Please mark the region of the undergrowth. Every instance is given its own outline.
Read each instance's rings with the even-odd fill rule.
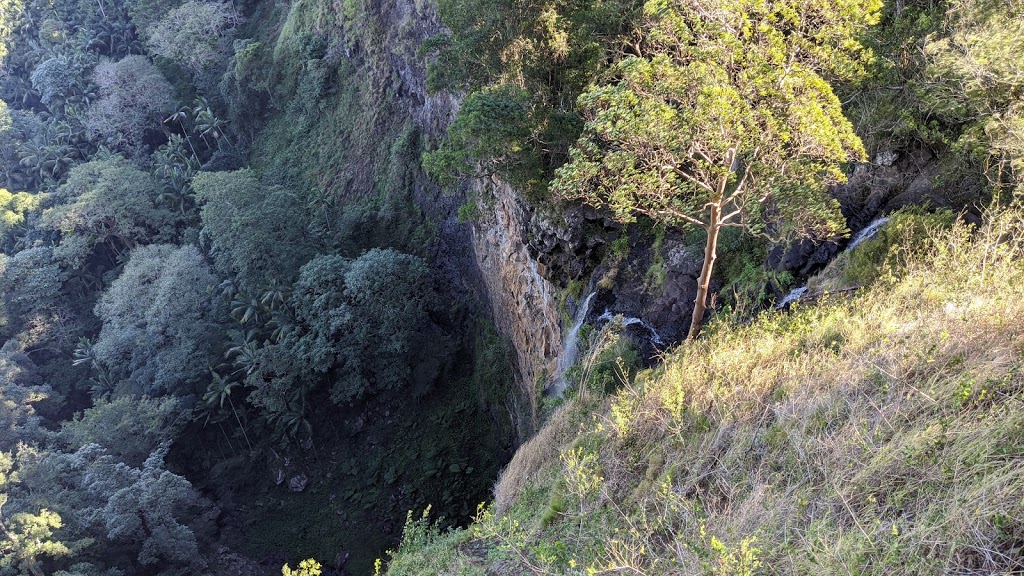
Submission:
[[[890,238],[903,258],[901,273],[880,275],[852,296],[829,299],[788,312],[772,311],[747,324],[719,318],[700,341],[670,351],[661,365],[624,381],[613,395],[586,393],[568,402],[511,462],[496,487],[497,504],[483,508],[469,529],[441,533],[426,520],[410,521],[404,542],[387,565],[387,574],[924,574],[1019,573],[1024,567],[1024,376],[1020,373],[1024,352],[1024,211],[1009,210],[994,214],[977,231],[964,223],[937,222],[915,236],[913,251]]]

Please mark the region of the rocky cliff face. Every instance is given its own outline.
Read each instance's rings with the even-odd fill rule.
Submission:
[[[437,15],[433,2],[420,0],[382,0],[368,5],[369,14],[365,15],[366,21],[346,35],[347,56],[362,63],[376,91],[380,93],[393,93],[404,103],[413,122],[428,136],[435,138],[443,134],[457,109],[459,99],[448,93],[430,94],[426,86],[428,60],[416,53],[424,41],[442,32],[443,28]]]
[[[485,283],[494,318],[500,331],[512,341],[516,351],[520,383],[528,398],[535,400],[538,381],[551,377],[556,370],[561,348],[562,330],[554,285],[545,278],[537,261],[530,252],[527,240],[527,231],[530,220],[529,211],[520,197],[510,186],[500,181],[476,184],[489,190],[478,190],[478,194],[492,198],[484,217],[473,227],[473,250]]]

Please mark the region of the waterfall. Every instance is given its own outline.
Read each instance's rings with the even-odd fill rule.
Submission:
[[[548,389],[549,396],[561,397],[567,386],[564,374],[577,362],[579,355],[579,333],[590,311],[591,303],[597,292],[591,292],[582,302],[577,309],[573,324],[564,334],[561,354],[558,359],[556,379]]]
[[[843,253],[850,251],[866,240],[875,236],[880,229],[889,221],[889,217],[882,217],[873,221],[855,235],[844,249]],[[806,284],[792,290],[783,298],[776,303],[775,308],[782,309],[797,300],[807,292],[808,287]]]
[[[847,246],[844,251],[851,250],[864,241],[876,235],[880,228],[889,221],[889,217],[882,217],[873,221],[855,235]]]
[[[620,316],[623,327],[627,327],[633,325],[639,325],[646,329],[649,333],[651,342],[657,345],[663,345],[664,343],[660,336],[654,328],[640,318],[632,317],[626,317]],[[610,310],[606,309],[602,315],[597,318],[597,321],[602,322],[610,322],[614,317]]]
[[[808,290],[808,286],[804,285],[793,289],[783,298],[776,304],[776,308],[784,308],[784,307],[800,298]]]

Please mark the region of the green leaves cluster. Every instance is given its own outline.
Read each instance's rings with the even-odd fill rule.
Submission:
[[[307,234],[306,224],[309,220],[304,202],[298,194],[281,185],[265,185],[251,169],[232,172],[200,173],[192,183],[201,207],[203,231],[211,243],[214,261],[220,271],[236,278],[241,289],[252,294],[259,292],[261,288],[275,283],[288,284],[294,281],[301,266],[314,255],[314,246]]]
[[[587,120],[585,133],[573,149],[573,161],[560,170],[553,186],[563,197],[610,209],[621,220],[630,221],[639,214],[672,225],[694,224],[707,227],[710,204],[723,202],[718,219],[762,232],[834,235],[843,229],[835,202],[828,199],[825,185],[843,178],[839,163],[862,158],[864,151],[823,74],[850,77],[860,73],[864,50],[852,34],[877,19],[878,2],[871,0],[847,6],[828,1],[798,6],[785,2],[720,2],[712,14],[690,3],[667,1],[649,2],[644,9],[648,32],[641,56],[628,56],[611,69],[609,83],[596,85],[578,100]]]
[[[317,256],[302,268],[288,303],[293,323],[285,328],[279,341],[261,349],[246,381],[252,389],[249,400],[270,414],[287,412],[304,403],[318,381],[328,380],[331,400],[341,405],[378,393],[400,389],[410,384],[411,369],[418,356],[415,344],[422,337],[421,330],[428,323],[427,312],[432,303],[427,285],[429,273],[424,262],[417,257],[388,249],[373,249],[354,260],[332,255]]]
[[[104,324],[93,349],[98,363],[114,381],[121,383],[115,393],[155,396],[166,394],[182,396],[198,392],[192,388],[207,374],[212,347],[217,340],[223,310],[214,301],[213,290],[217,282],[198,250],[192,246],[153,245],[137,248],[132,254],[121,274],[101,297],[94,311]]]
[[[958,155],[984,173],[993,192],[1009,191],[1016,195],[1022,194],[1021,179],[1024,169],[1024,53],[1024,15],[1016,4],[979,0],[957,0],[951,4],[940,30],[926,39],[923,50],[926,64],[916,90],[925,112],[944,125],[954,127],[947,142]]]
[[[143,172],[121,157],[115,156],[105,160],[97,160],[75,167],[54,197],[55,205],[44,210],[40,223],[41,228],[60,232],[61,240],[54,253],[75,268],[81,267],[100,245],[117,255],[125,254],[136,246],[175,239],[180,216],[160,204],[160,185],[151,175]]]
[[[582,125],[575,109],[576,98],[610,61],[618,58],[629,43],[632,21],[642,3],[635,0],[542,0],[530,3],[507,0],[439,1],[439,12],[450,33],[429,40],[424,47],[435,50],[436,62],[431,66],[427,85],[432,89],[468,93],[448,134],[436,151],[424,155],[424,165],[433,177],[448,187],[463,178],[498,175],[534,198],[542,198],[553,170],[567,159],[568,148],[578,135]]]

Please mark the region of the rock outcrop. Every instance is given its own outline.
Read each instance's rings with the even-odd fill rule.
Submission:
[[[877,218],[908,205],[958,209],[976,204],[981,192],[974,183],[939,183],[940,168],[935,155],[924,147],[905,150],[888,150],[877,153],[870,162],[856,165],[845,183],[834,187],[831,192],[838,201],[849,228],[855,234]],[[798,277],[807,277],[819,271],[839,253],[849,240],[834,242],[823,242],[808,239],[796,242],[787,247],[776,247],[769,256],[767,266],[776,271],[789,272]]]
[[[499,330],[510,339],[515,348],[520,383],[528,398],[533,399],[537,389],[536,383],[554,374],[561,349],[562,332],[555,287],[544,275],[542,268],[529,251],[526,234],[530,216],[524,202],[512,188],[503,182],[493,181],[487,183],[479,182],[475,186],[489,188],[477,190],[479,195],[490,198],[484,217],[473,226],[473,250],[485,283],[495,322]]]

